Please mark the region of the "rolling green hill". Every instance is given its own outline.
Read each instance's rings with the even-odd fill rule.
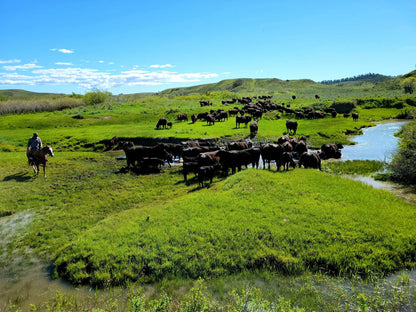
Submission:
[[[159,93],[161,95],[186,95],[198,93],[203,94],[209,92],[223,92],[225,91],[242,94],[244,93],[249,94],[267,95],[290,94],[294,94],[300,90],[309,90],[315,92],[320,92],[328,88],[326,86],[308,79],[292,80],[282,80],[274,78],[266,79],[257,79],[241,78],[239,79],[233,79],[223,80],[217,83],[200,85],[191,87],[167,89]]]

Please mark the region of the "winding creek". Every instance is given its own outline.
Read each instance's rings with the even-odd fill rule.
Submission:
[[[49,278],[49,272],[45,269],[45,265],[34,260],[31,265],[27,266],[21,262],[26,262],[18,256],[11,266],[16,267],[7,272],[0,272],[0,312],[9,306],[8,298],[18,298],[21,304],[31,303],[38,304],[54,297],[54,294],[58,291],[82,297],[86,297],[90,291],[87,287],[74,288],[66,283],[59,281],[54,281]],[[396,150],[398,143],[398,138],[393,135],[398,132],[405,121],[390,121],[381,123],[374,127],[363,129],[363,135],[357,136],[351,140],[357,144],[343,147],[341,161],[354,160],[369,160],[390,161],[392,153]],[[413,191],[406,190],[394,185],[382,182],[375,181],[371,178],[358,176],[348,176],[348,177],[370,185],[376,188],[384,189],[388,190],[405,199],[409,199],[410,196],[414,196],[413,204],[416,204],[416,197]],[[11,216],[2,218],[0,225],[0,234],[9,238],[13,234],[7,224],[16,223],[23,228],[28,220],[33,217],[31,213],[22,213]],[[406,272],[414,282],[416,278],[416,270]],[[0,249],[7,246],[3,244],[0,244]],[[398,274],[390,277],[395,278]]]
[[[342,151],[342,160],[370,160],[385,161],[389,162],[391,160],[391,156],[397,148],[398,144],[398,138],[394,136],[407,121],[390,121],[381,123],[373,127],[362,129],[363,135],[356,136],[351,140],[356,144],[354,145],[345,146]]]

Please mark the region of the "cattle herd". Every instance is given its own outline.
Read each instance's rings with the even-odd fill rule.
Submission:
[[[287,133],[276,141],[253,144],[250,140],[245,140],[222,143],[206,140],[194,140],[177,143],[160,143],[154,146],[136,146],[130,141],[124,141],[118,142],[122,147],[125,153],[127,165],[126,169],[133,170],[139,173],[148,173],[159,172],[162,166],[168,165],[170,167],[172,163],[182,164],[183,180],[188,183],[188,174],[192,173],[198,177],[199,185],[203,186],[204,180],[209,179],[211,183],[213,178],[217,173],[226,175],[239,171],[244,167],[258,168],[261,161],[263,169],[270,168],[270,163],[275,163],[277,172],[281,168],[286,169],[300,167],[321,169],[321,159],[340,158],[342,144],[324,144],[319,151],[312,152],[308,150],[306,137],[292,137]]]
[[[234,106],[232,109],[226,110],[221,108],[216,110],[212,109],[209,111],[190,115],[191,122],[204,121],[209,125],[213,125],[217,122],[225,121],[235,116],[236,124],[235,128],[239,128],[242,123],[246,127],[250,122],[250,133],[253,137],[257,133],[258,127],[257,121],[262,119],[264,113],[271,111],[276,111],[288,115],[292,114],[295,119],[318,119],[323,118],[327,115],[331,115],[334,119],[338,114],[335,108],[331,107],[322,110],[315,110],[310,107],[305,107],[301,109],[295,110],[290,107],[290,103],[286,103],[276,104],[271,101],[272,96],[266,95],[262,96],[235,98],[231,100],[222,100],[222,105],[231,104],[242,104],[243,107]],[[173,123],[164,118],[160,118],[156,125],[156,129],[161,129],[172,128]],[[288,132],[291,131],[296,135],[297,125],[297,121],[286,123]],[[181,113],[176,116],[178,122],[189,121],[188,113]],[[349,114],[345,112],[344,118],[352,117],[354,121],[358,121],[358,113]],[[201,107],[211,106],[214,104],[208,100],[204,100],[199,102]],[[315,95],[315,99],[320,99],[319,95]],[[292,96],[292,100],[296,100],[296,96]],[[276,118],[280,118],[280,115],[276,115]]]
[[[150,173],[159,172],[162,166],[174,164],[182,164],[182,169],[184,181],[188,182],[187,176],[191,173],[198,177],[199,185],[203,186],[204,180],[209,179],[211,183],[213,178],[216,174],[228,175],[230,171],[234,173],[248,167],[258,168],[261,161],[263,169],[270,168],[270,164],[274,163],[278,171],[282,168],[286,170],[297,167],[321,169],[321,159],[341,158],[342,144],[323,144],[319,151],[309,152],[306,137],[294,137],[298,128],[298,122],[293,120],[286,120],[286,133],[276,141],[268,142],[254,143],[249,139],[219,144],[216,140],[192,140],[179,143],[161,143],[151,147],[143,146],[135,146],[133,142],[126,140],[116,142],[116,137],[112,139],[111,144],[117,143],[125,152],[127,164],[126,169],[141,173]],[[322,111],[306,108],[296,111],[290,108],[290,104],[275,104],[271,102],[272,96],[261,96],[257,97],[244,97],[240,99],[222,100],[222,104],[242,104],[243,108],[235,107],[227,111],[221,109],[190,115],[192,124],[199,120],[207,121],[207,125],[213,125],[217,122],[227,120],[235,115],[237,129],[243,124],[246,128],[250,123],[250,139],[258,133],[258,120],[262,118],[263,113],[273,110],[286,114],[293,114],[294,118],[299,119],[305,118],[310,119],[323,118],[327,113],[336,118],[338,112],[333,108],[329,108]],[[156,126],[157,129],[172,127],[172,123],[165,118],[160,118]],[[188,113],[181,113],[177,115],[177,121],[188,121]],[[201,107],[212,106],[212,102],[207,100],[199,102]],[[344,114],[345,119],[351,115],[355,122],[358,118],[357,113],[350,114]],[[319,95],[315,95],[315,99],[319,99]],[[293,95],[292,100],[297,99]],[[256,103],[252,103],[255,98]]]

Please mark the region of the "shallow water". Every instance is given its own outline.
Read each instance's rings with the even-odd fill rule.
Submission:
[[[396,151],[398,144],[399,138],[394,136],[407,121],[397,121],[391,122],[384,122],[372,127],[362,129],[363,135],[356,136],[351,140],[356,143],[355,145],[345,146],[342,150],[342,156],[341,160],[376,160],[389,162],[393,153]]]

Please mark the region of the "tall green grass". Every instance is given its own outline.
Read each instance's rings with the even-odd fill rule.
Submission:
[[[375,271],[383,274],[415,265],[415,257],[413,248],[415,233],[414,224],[408,220],[414,220],[414,212],[411,207],[388,193],[363,186],[359,183],[311,170],[297,170],[281,173],[250,169],[232,176],[206,190],[202,190],[164,203],[126,211],[110,216],[82,234],[68,246],[58,252],[55,263],[58,274],[76,284],[90,284],[100,286],[124,284],[128,281],[154,282],[166,278],[191,278],[223,276],[249,270],[267,270],[290,274],[296,274],[307,271],[350,276],[354,274],[367,276]]]

